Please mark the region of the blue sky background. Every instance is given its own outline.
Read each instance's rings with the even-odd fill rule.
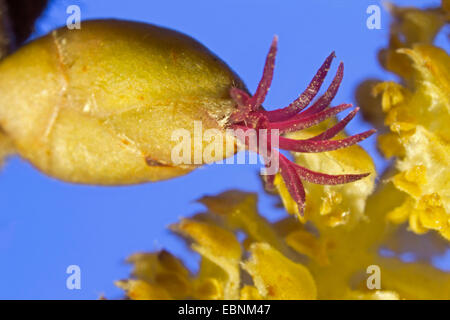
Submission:
[[[188,267],[195,268],[196,256],[187,252],[186,247],[166,230],[167,225],[202,209],[194,200],[206,194],[216,194],[233,187],[260,193],[260,209],[272,220],[283,216],[282,210],[272,208],[276,199],[264,194],[258,175],[259,167],[242,165],[228,166],[213,165],[202,168],[186,176],[168,181],[127,187],[97,187],[73,185],[57,181],[42,174],[21,159],[14,156],[0,173],[0,299],[94,299],[104,292],[110,298],[119,298],[122,292],[113,285],[113,281],[127,277],[131,268],[123,262],[124,258],[137,251],[149,251],[166,248],[186,259]],[[274,108],[288,105],[303,90],[325,58],[332,50],[336,51],[337,59],[333,66],[332,75],[339,61],[345,62],[345,77],[335,102],[354,102],[354,88],[366,77],[394,78],[379,67],[376,58],[376,51],[387,44],[389,19],[388,13],[382,9],[382,30],[367,30],[366,25],[366,7],[371,4],[381,5],[380,1],[348,0],[282,1],[251,0],[203,1],[150,1],[138,0],[118,1],[104,0],[86,1],[53,1],[37,25],[36,37],[66,23],[66,6],[73,4],[80,5],[82,19],[103,18],[117,18],[148,22],[178,30],[192,36],[207,46],[235,70],[253,91],[260,77],[265,56],[274,34],[280,35],[279,50],[274,82],[265,105]],[[80,265],[82,274],[82,290],[66,290],[66,267],[73,264]],[[375,137],[371,138],[361,144],[376,158],[377,169],[381,171],[386,165],[375,151]],[[441,1],[409,0],[395,0],[395,4],[424,6],[437,4]],[[370,129],[369,125],[357,118],[349,126],[349,133],[355,133]],[[442,268],[449,268],[450,255],[436,260]],[[443,35],[438,42],[444,43]]]

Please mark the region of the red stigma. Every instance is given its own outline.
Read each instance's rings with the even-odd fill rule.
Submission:
[[[317,99],[311,106],[307,108],[318,93],[329,70],[332,61],[335,56],[334,51],[328,56],[304,92],[294,101],[286,107],[271,111],[264,110],[262,106],[271,84],[273,76],[278,38],[275,36],[266,59],[262,77],[253,96],[249,96],[246,92],[236,88],[231,88],[230,94],[237,105],[237,109],[231,116],[229,126],[234,129],[267,129],[269,136],[274,134],[271,130],[276,129],[281,134],[305,129],[313,126],[353,106],[349,104],[342,104],[335,107],[330,107],[330,103],[334,99],[343,77],[343,62],[339,65],[336,75],[324,94]],[[369,173],[359,174],[330,175],[309,170],[291,161],[269,145],[265,154],[273,153],[279,157],[279,167],[280,173],[292,198],[296,201],[300,213],[303,217],[305,202],[305,191],[301,180],[317,184],[332,185],[348,183],[361,179],[369,175]],[[332,140],[354,117],[360,108],[356,108],[342,120],[322,133],[309,139],[299,140],[290,139],[282,136],[278,136],[280,149],[289,151],[309,153],[332,151],[353,145],[365,139],[375,133],[374,129],[339,140]],[[268,175],[266,179],[266,188],[273,189],[273,183],[274,175]]]

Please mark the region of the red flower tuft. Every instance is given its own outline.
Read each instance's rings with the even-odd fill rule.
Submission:
[[[249,96],[246,92],[236,88],[230,89],[230,95],[236,103],[238,108],[231,116],[229,126],[234,129],[267,129],[269,135],[277,135],[280,149],[291,151],[309,153],[330,151],[350,146],[363,140],[375,133],[374,129],[339,140],[329,140],[341,131],[356,114],[360,108],[354,110],[338,123],[317,136],[302,140],[294,140],[278,135],[308,128],[317,124],[352,106],[348,104],[344,104],[334,107],[329,106],[337,92],[343,77],[343,62],[339,65],[336,75],[324,94],[317,99],[310,107],[306,108],[312,101],[318,93],[329,70],[332,61],[335,56],[334,52],[329,55],[316,74],[306,89],[296,100],[286,107],[271,111],[264,110],[262,106],[272,81],[277,47],[277,37],[275,37],[267,56],[262,77],[253,96]],[[366,177],[370,173],[358,174],[330,175],[312,171],[294,163],[269,145],[264,152],[256,151],[262,155],[273,154],[279,156],[279,167],[281,175],[291,195],[298,205],[299,213],[303,215],[305,203],[305,191],[301,180],[319,184],[332,185],[348,183]],[[273,189],[273,183],[274,175],[268,175],[266,179],[266,188]]]

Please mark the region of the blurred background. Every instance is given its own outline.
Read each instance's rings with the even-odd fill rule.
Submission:
[[[166,227],[180,218],[202,210],[194,201],[204,195],[213,195],[232,188],[259,193],[260,209],[268,219],[274,221],[284,214],[283,210],[274,208],[277,199],[264,193],[258,174],[259,165],[208,165],[184,177],[167,181],[126,187],[99,187],[72,185],[46,177],[20,158],[12,157],[0,173],[0,299],[95,299],[104,294],[109,298],[119,298],[122,292],[113,285],[113,281],[128,277],[131,268],[123,260],[132,253],[167,248],[185,260],[188,267],[195,271],[197,256],[187,251],[185,245],[168,232]],[[287,106],[305,87],[328,54],[335,49],[337,57],[330,74],[334,74],[339,61],[345,62],[345,77],[334,103],[355,103],[354,90],[361,81],[370,77],[395,80],[394,76],[382,70],[377,61],[377,51],[387,45],[390,17],[379,0],[359,0],[271,1],[264,0],[192,1],[98,0],[94,1],[50,1],[42,16],[38,19],[31,40],[67,23],[67,6],[75,4],[81,8],[81,19],[114,18],[141,21],[175,29],[196,38],[229,64],[243,79],[252,92],[260,78],[265,57],[274,34],[279,35],[279,50],[273,84],[265,104],[268,109]],[[77,264],[81,269],[81,290],[67,290],[66,285],[66,267]],[[367,7],[373,4],[381,6],[381,29],[370,30],[366,27]],[[374,136],[360,144],[374,157],[379,174],[388,165],[376,152]],[[393,0],[396,5],[426,7],[440,4],[440,0]],[[348,133],[354,134],[370,128],[359,116],[348,127]],[[435,266],[450,271],[450,249],[445,256],[436,257]],[[449,50],[448,42],[442,33],[438,38],[438,44]],[[408,254],[407,261],[414,261],[414,254]]]

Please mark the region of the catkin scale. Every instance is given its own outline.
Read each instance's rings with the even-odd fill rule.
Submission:
[[[171,150],[178,142],[171,139],[173,130],[183,128],[192,132],[194,121],[201,121],[203,129],[216,128],[225,134],[224,125],[236,106],[229,93],[231,87],[244,88],[242,81],[229,67],[198,42],[191,38],[178,32],[142,23],[113,20],[83,21],[81,30],[58,29],[43,37],[29,43],[0,62],[0,126],[12,141],[17,152],[46,174],[69,182],[106,185],[129,184],[166,179],[185,174],[198,166],[176,166],[171,162]]]

